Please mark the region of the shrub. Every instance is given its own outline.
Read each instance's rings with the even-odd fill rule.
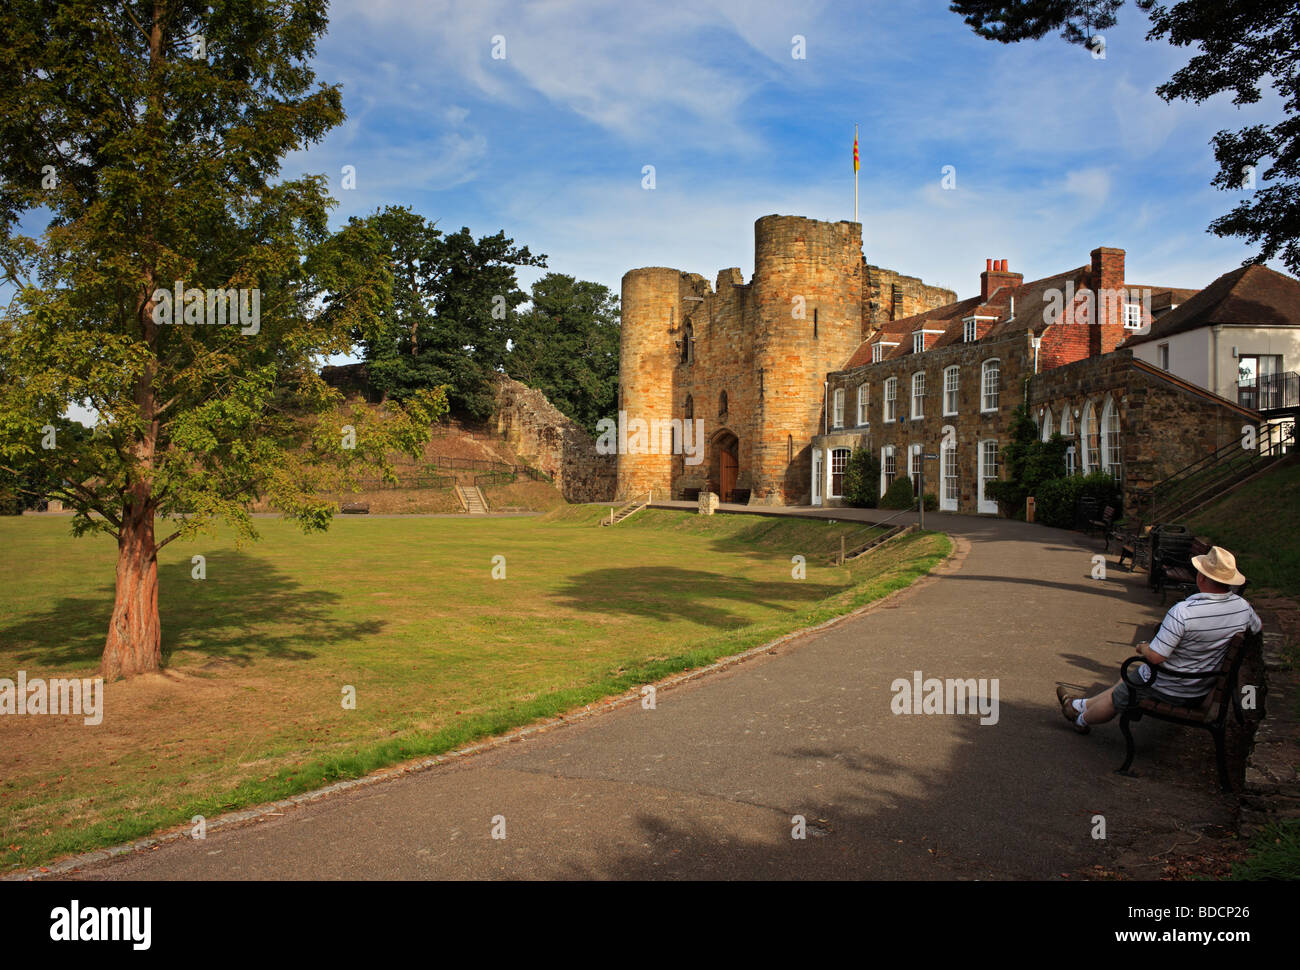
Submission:
[[[1108,505],[1115,507],[1118,518],[1122,509],[1122,491],[1118,483],[1105,471],[1097,471],[1085,476],[1077,475],[1052,479],[1039,484],[1034,494],[1036,502],[1035,521],[1044,525],[1061,528],[1072,528],[1075,524],[1075,510],[1079,499],[1084,496],[1096,497],[1098,504],[1098,515]]]
[[[893,481],[879,501],[879,507],[883,509],[908,509],[915,507],[914,487],[910,476],[902,475]]]
[[[880,471],[880,461],[867,449],[855,449],[850,456],[845,468],[843,480],[843,498],[846,503],[858,507],[875,508],[878,500],[878,486]]]

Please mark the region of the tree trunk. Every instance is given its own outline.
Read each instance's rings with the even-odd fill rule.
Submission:
[[[154,508],[146,496],[136,496],[144,501],[131,501],[125,509],[120,533],[114,609],[101,662],[101,675],[109,681],[159,669],[161,662],[161,632],[158,608],[158,581],[154,527]]]

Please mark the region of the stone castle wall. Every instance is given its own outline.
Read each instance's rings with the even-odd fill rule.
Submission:
[[[705,460],[698,465],[687,464],[684,455],[619,455],[617,492],[621,498],[648,489],[679,496],[685,488],[718,490],[720,451],[733,448],[738,458],[737,490],[749,491],[751,504],[805,504],[810,498],[809,441],[822,427],[824,383],[827,373],[843,366],[864,339],[881,323],[955,301],[955,293],[864,263],[859,224],[772,215],[755,221],[755,277],[747,284],[738,268],[721,270],[713,287],[701,276],[664,268],[633,269],[623,279],[620,409],[645,420],[693,417],[704,422]]]
[[[616,456],[597,454],[593,437],[550,403],[542,392],[502,375],[497,379],[495,419],[497,430],[522,458],[526,458],[537,468],[551,476],[564,498],[571,502],[595,502],[612,500],[615,494]]]

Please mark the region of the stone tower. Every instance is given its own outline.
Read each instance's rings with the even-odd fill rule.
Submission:
[[[807,500],[811,474],[809,463],[801,459],[811,436],[819,433],[823,412],[823,384],[826,374],[844,365],[862,341],[863,265],[860,224],[845,222],[829,223],[798,217],[772,215],[761,218],[755,224],[755,270],[753,290],[756,383],[758,388],[752,469],[753,487],[752,501],[775,505]]]
[[[706,489],[723,494],[724,500],[777,505],[808,503],[811,489],[811,439],[823,431],[825,376],[844,367],[868,333],[882,322],[955,301],[955,294],[865,263],[861,249],[861,225],[847,222],[828,223],[801,217],[770,215],[755,223],[755,275],[747,285],[738,268],[722,269],[713,288],[703,276],[663,267],[633,269],[623,276],[619,407],[628,420],[702,422],[703,455],[672,454],[668,432],[649,436],[658,448],[618,454],[617,495],[625,499],[653,488],[658,496],[678,498]]]
[[[675,414],[672,376],[678,353],[676,333],[681,302],[681,273],[676,269],[652,267],[633,270],[623,275],[621,295],[620,389],[618,405],[630,418],[646,420],[671,418]],[[666,498],[671,485],[672,454],[646,454],[630,455],[619,453],[616,492],[622,499],[653,488]]]

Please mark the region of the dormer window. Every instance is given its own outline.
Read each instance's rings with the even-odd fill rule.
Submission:
[[[1143,326],[1143,307],[1141,303],[1126,303],[1124,310],[1124,328],[1127,330],[1140,330]]]
[[[922,353],[925,349],[925,333],[922,331],[914,334],[913,347],[913,353]]]
[[[964,322],[964,342],[976,342],[978,333],[976,320],[972,318]]]
[[[873,345],[872,351],[873,353],[872,359],[873,363],[882,361],[891,349],[899,345],[897,342],[891,342],[879,341]]]

